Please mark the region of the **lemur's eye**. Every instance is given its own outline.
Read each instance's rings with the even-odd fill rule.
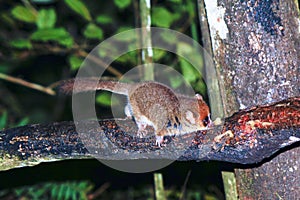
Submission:
[[[208,116],[204,118],[203,122],[204,126],[207,126],[211,123],[210,114]]]

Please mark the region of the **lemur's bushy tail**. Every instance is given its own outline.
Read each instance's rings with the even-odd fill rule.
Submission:
[[[128,83],[124,83],[116,81],[106,81],[102,80],[98,81],[97,79],[91,78],[77,78],[75,79],[70,79],[61,81],[58,86],[59,93],[70,95],[74,93],[86,92],[96,90],[105,90],[120,94],[127,95],[131,85]],[[75,85],[76,87],[73,86]]]

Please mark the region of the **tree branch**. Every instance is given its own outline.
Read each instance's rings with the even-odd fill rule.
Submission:
[[[165,146],[160,148],[155,145],[155,137],[141,138],[135,137],[137,129],[133,121],[121,119],[115,120],[105,120],[99,121],[101,131],[97,128],[92,128],[95,121],[88,121],[84,122],[86,132],[79,135],[73,122],[57,122],[49,124],[34,124],[5,130],[0,132],[0,155],[2,159],[0,162],[0,170],[5,170],[13,168],[34,165],[43,162],[67,159],[79,159],[95,157],[99,159],[112,160],[153,159],[174,159],[182,161],[193,160],[201,161],[204,160],[215,160],[245,164],[257,163],[271,156],[277,151],[294,143],[299,146],[300,142],[300,97],[295,97],[275,103],[271,105],[259,106],[246,110],[239,111],[230,117],[225,119],[225,123],[207,131],[200,131],[174,137],[165,137]]]

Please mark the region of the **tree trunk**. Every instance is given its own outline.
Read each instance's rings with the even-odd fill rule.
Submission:
[[[206,9],[213,50],[220,81],[220,88],[221,94],[224,104],[224,112],[227,116],[241,108],[249,107],[266,104],[290,97],[300,95],[300,61],[299,28],[298,8],[295,1],[289,0],[232,0],[228,1],[222,0],[217,1],[205,0]],[[243,169],[235,169],[239,199],[296,199],[300,197],[300,151],[299,142],[298,144],[255,166],[247,166]]]

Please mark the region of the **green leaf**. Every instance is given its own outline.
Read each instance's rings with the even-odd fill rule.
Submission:
[[[110,92],[101,92],[98,96],[97,94],[96,101],[96,102],[104,106],[113,106],[118,104],[119,103],[117,99],[115,98],[111,98],[112,96]]]
[[[76,187],[76,183],[72,184],[73,183],[71,183],[67,184],[67,187],[65,188],[64,195],[63,199],[71,199],[72,194],[75,193],[77,193],[75,192],[77,191],[72,189]]]
[[[164,41],[170,44],[176,44],[178,40],[177,35],[173,34],[169,34],[169,33],[164,31],[164,33],[163,31],[160,35],[163,39]]]
[[[123,9],[127,7],[131,4],[131,0],[114,0],[115,5],[120,9]]]
[[[7,113],[5,110],[2,115],[0,117],[0,130],[5,128],[7,124]]]
[[[193,17],[195,16],[195,5],[193,1],[188,1],[185,6],[186,6],[186,9],[190,16]]]
[[[5,74],[10,72],[11,68],[11,66],[7,63],[2,62],[0,65],[0,75],[1,73]]]
[[[127,64],[132,63],[132,64],[137,62],[136,59],[137,61],[136,57],[137,59],[137,51],[131,51],[127,52],[126,54],[124,54],[116,59],[116,61],[122,63]]]
[[[88,199],[86,197],[80,198],[79,199],[76,192],[73,192],[71,197],[69,198],[73,200],[80,199]],[[80,193],[80,195],[81,195],[81,194]]]
[[[205,82],[204,83],[203,79],[200,79],[194,84],[195,88],[194,86],[195,91],[196,91],[202,95],[202,96],[207,95],[207,88]]]
[[[85,29],[84,32],[84,36],[87,38],[93,39],[97,39],[101,40],[103,37],[103,32],[101,28],[96,25],[92,23],[89,23]]]
[[[84,3],[82,1],[78,0],[65,0],[65,3],[74,11],[80,15],[85,19],[88,21],[91,21],[92,19],[92,18],[88,9]]]
[[[189,55],[189,54],[193,53],[193,46],[187,43],[183,42],[178,42],[177,45],[177,52],[180,54],[185,54]]]
[[[135,42],[137,37],[136,36],[136,35],[125,33],[123,33],[121,38],[120,36],[119,36],[115,38],[115,40],[123,42],[128,42],[132,43]],[[127,31],[132,30],[132,27],[128,27],[124,26],[122,27],[121,27],[115,32],[117,33],[121,33]]]
[[[98,55],[102,58],[106,57],[107,56],[111,57],[109,56],[113,55],[119,55],[117,54],[118,50],[116,46],[113,46],[107,43],[104,43],[101,48],[98,48]]]
[[[30,118],[26,117],[22,119],[21,120],[21,121],[17,123],[14,127],[17,127],[27,125],[29,123],[29,119]]]
[[[102,92],[101,94],[97,95],[96,100],[96,102],[102,105],[107,106],[111,106],[111,94],[108,92]]]
[[[130,40],[133,42],[129,42],[127,46],[128,47],[128,51],[127,49],[129,55],[134,56],[134,58],[135,60],[138,56],[137,57],[136,53],[140,52],[138,46],[137,47],[137,42],[134,42],[137,40]]]
[[[67,31],[63,28],[54,28],[50,29],[41,29],[36,31],[31,35],[31,39],[33,40],[46,42],[50,41],[54,41],[59,43],[60,44],[69,48],[70,47],[72,47],[73,43],[73,39]]]
[[[112,17],[111,17],[107,15],[99,15],[98,17],[97,15],[96,21],[97,23],[104,24],[111,24],[113,21]]]
[[[14,192],[18,198],[19,197],[25,192],[26,192],[26,189],[24,188],[16,188],[15,190],[14,188]]]
[[[42,187],[40,188],[34,187],[36,186],[31,186],[29,189],[28,193],[31,199],[41,199],[41,198],[45,193],[45,191],[46,189]]]
[[[183,81],[182,77],[180,76],[171,76],[169,77],[170,83],[172,88],[177,88],[182,85]]]
[[[116,32],[116,33],[120,33],[126,31],[131,30],[134,28],[127,26],[123,26],[119,27],[117,31]]]
[[[67,37],[57,42],[60,44],[67,47],[67,48],[71,48],[72,47],[74,42],[72,37]]]
[[[199,73],[197,73],[196,69],[188,62],[184,59],[182,58],[180,58],[180,65],[182,73],[186,81],[188,81],[190,83],[194,82],[195,81],[196,81],[199,76]]]
[[[169,0],[170,2],[180,4],[178,3],[182,3],[182,0]]]
[[[71,55],[68,59],[71,69],[71,70],[75,70],[79,69],[83,61],[83,59],[74,55]]]
[[[156,61],[158,61],[166,55],[166,51],[161,49],[154,49],[153,52],[154,52],[153,56],[153,60]]]
[[[59,190],[57,196],[57,200],[63,200],[64,198],[63,199],[64,195],[65,191],[66,191],[67,183],[64,183],[59,185]]]
[[[39,29],[49,28],[53,28],[55,24],[56,20],[56,13],[54,9],[41,9],[38,14],[37,21],[36,23]]]
[[[58,193],[59,187],[57,184],[53,184],[51,188],[51,198],[54,199],[56,198]]]
[[[28,8],[24,6],[17,6],[13,8],[11,12],[13,16],[14,17],[19,20],[30,23],[35,23],[37,18],[37,15],[34,10]]]
[[[117,41],[124,42],[134,42],[136,38],[136,36],[134,35],[133,35],[126,34],[122,35],[122,37],[118,36],[119,37],[113,38]]]
[[[152,23],[157,26],[162,27],[169,28],[174,21],[177,17],[177,15],[175,15],[170,12],[165,8],[161,7],[154,7],[152,13]]]
[[[30,40],[26,39],[16,39],[11,41],[10,40],[10,45],[15,48],[22,49],[30,49],[32,48],[32,44],[31,44]]]
[[[78,183],[78,188],[79,186],[80,190],[85,190],[86,186],[87,188],[89,183],[86,181],[82,181]]]
[[[194,66],[190,66],[194,69],[195,73],[201,75],[199,72],[201,73],[201,72],[203,69],[203,58],[201,54],[198,53],[200,52],[195,51],[194,47],[190,44],[183,42],[178,42],[177,45],[177,54],[178,54],[186,58],[187,58],[190,63],[196,65],[193,67]],[[197,70],[195,68],[196,66]]]

